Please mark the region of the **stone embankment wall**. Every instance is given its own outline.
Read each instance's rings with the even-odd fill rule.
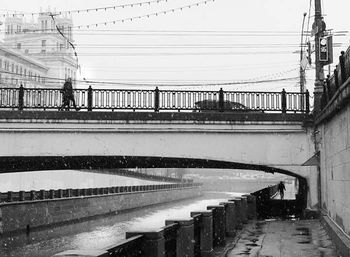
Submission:
[[[350,46],[346,52],[342,52],[339,58],[339,62],[333,75],[326,80],[324,91],[321,100],[321,109],[316,117],[316,128],[314,132],[314,137],[316,148],[320,161],[319,167],[320,171],[319,182],[321,218],[329,229],[333,240],[336,244],[341,256],[350,256],[350,203],[349,199],[350,191],[350,112],[350,106],[349,102],[350,96]]]
[[[158,185],[136,186],[116,187],[96,189],[75,189],[59,190],[23,192],[14,193],[9,191],[5,202],[0,203],[0,235],[12,232],[29,231],[33,228],[36,228],[67,223],[92,217],[112,213],[163,203],[199,196],[201,193],[201,185],[197,183],[187,183],[183,184],[170,184]],[[26,198],[29,194],[29,199]]]

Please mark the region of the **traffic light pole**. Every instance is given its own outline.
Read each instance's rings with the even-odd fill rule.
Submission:
[[[315,31],[315,73],[314,96],[314,113],[320,112],[321,108],[321,99],[323,91],[323,86],[324,76],[323,65],[320,61],[320,48],[319,43],[320,39],[323,35],[324,31],[323,26],[324,23],[322,19],[321,0],[315,0],[315,16],[313,28]]]

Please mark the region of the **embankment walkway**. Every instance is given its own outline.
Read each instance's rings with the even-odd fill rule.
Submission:
[[[227,244],[223,247],[215,250],[215,257],[246,257],[299,257],[334,257],[338,256],[335,251],[334,246],[326,231],[317,218],[312,220],[282,220],[250,221],[238,234],[235,238],[227,238]]]

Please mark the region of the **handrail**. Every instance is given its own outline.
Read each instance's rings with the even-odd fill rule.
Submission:
[[[286,92],[284,89],[280,92],[268,92],[258,91],[254,92],[244,91],[223,91],[221,88],[219,91],[177,90],[160,90],[157,86],[154,90],[148,89],[144,90],[138,89],[92,89],[91,86],[86,89],[74,89],[74,96],[77,108],[88,111],[99,110],[107,110],[111,111],[120,110],[132,110],[153,111],[157,112],[162,111],[190,111],[194,112],[209,111],[232,112],[242,111],[249,112],[278,112],[309,113],[309,93],[291,92]],[[41,110],[60,109],[62,102],[62,95],[59,88],[25,88],[21,86],[17,88],[6,87],[0,88],[0,108],[26,110],[39,109]]]

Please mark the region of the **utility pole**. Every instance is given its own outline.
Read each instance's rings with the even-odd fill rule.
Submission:
[[[304,68],[302,64],[304,55],[303,52],[303,40],[304,28],[305,18],[307,14],[308,13],[304,13],[303,16],[302,26],[301,33],[300,51],[300,93],[304,93],[305,91],[305,72]],[[302,106],[304,106],[303,103]],[[303,98],[302,99],[303,101]]]
[[[314,96],[314,113],[316,113],[320,111],[321,107],[321,99],[323,91],[324,76],[323,65],[320,61],[320,48],[319,44],[320,38],[322,38],[324,34],[325,28],[325,24],[323,20],[321,6],[321,0],[315,0],[315,15],[313,27],[313,31],[315,34],[315,73]]]

